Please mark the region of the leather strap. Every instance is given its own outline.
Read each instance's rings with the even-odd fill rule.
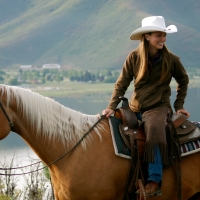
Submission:
[[[146,193],[145,188],[141,179],[138,179],[138,183],[140,191],[140,199],[138,200],[148,200],[149,199],[147,194]]]
[[[176,161],[176,170],[177,184],[177,200],[182,200],[182,189],[181,174],[181,169],[180,162]]]

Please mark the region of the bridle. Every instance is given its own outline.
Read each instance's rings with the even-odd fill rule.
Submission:
[[[13,130],[14,126],[14,125],[11,121],[4,108],[1,102],[0,101],[0,106],[4,114],[8,121],[9,125],[11,129],[11,131],[15,131]]]
[[[99,120],[93,124],[93,126],[89,128],[89,130],[85,133],[84,134],[80,140],[67,152],[59,158],[50,163],[46,165],[44,163],[44,167],[39,168],[36,170],[30,171],[30,172],[15,174],[9,174],[10,176],[19,175],[23,175],[31,173],[42,170],[43,169],[48,167],[57,162],[66,156],[74,150],[83,140],[93,129],[98,123],[101,123],[99,122],[107,116],[105,115],[101,115]],[[0,101],[0,106],[3,112],[7,119],[11,129],[12,132],[14,128],[14,124],[11,121],[4,108],[1,102]],[[34,163],[30,165],[20,167],[10,168],[0,168],[0,170],[5,170],[20,169],[31,166],[32,166],[42,162],[40,161],[35,163]],[[8,174],[4,174],[0,173],[0,175],[6,175]]]

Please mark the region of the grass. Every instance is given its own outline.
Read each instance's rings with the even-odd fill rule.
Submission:
[[[40,85],[34,86],[31,90],[39,93],[45,96],[56,97],[74,96],[78,96],[92,94],[98,93],[99,94],[104,94],[106,93],[111,94],[112,91],[114,87],[114,84],[102,83],[86,83],[80,82],[82,83],[76,82],[70,82],[58,83],[52,82],[54,83],[49,83],[44,85]]]

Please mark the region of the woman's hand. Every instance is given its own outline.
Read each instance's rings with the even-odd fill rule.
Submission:
[[[180,114],[181,113],[187,115],[189,117],[190,117],[190,113],[186,110],[184,109],[180,109],[178,110],[177,110],[176,114]]]
[[[103,113],[101,114],[106,115],[107,118],[111,116],[114,112],[112,109],[106,109],[101,112]]]

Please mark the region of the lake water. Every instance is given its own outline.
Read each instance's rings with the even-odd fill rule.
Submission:
[[[75,110],[88,114],[101,114],[101,111],[106,108],[110,98],[110,94],[101,95],[97,94],[92,94],[82,97],[70,97],[56,98],[55,100],[68,107]],[[189,111],[191,115],[190,120],[193,121],[200,121],[200,88],[194,88],[188,90],[188,94],[185,103],[185,109]],[[16,134],[14,133],[10,133],[7,138],[3,139],[5,140],[0,141],[0,150],[11,149],[22,148],[27,147],[26,143]],[[175,98],[175,91],[173,91],[172,94],[171,98],[172,106]],[[126,96],[128,99],[131,95],[132,94],[128,92]]]

